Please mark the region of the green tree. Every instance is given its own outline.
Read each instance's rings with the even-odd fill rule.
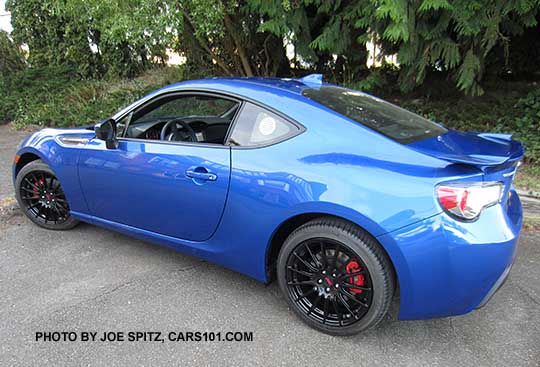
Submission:
[[[86,43],[91,45],[93,57],[96,61],[96,71],[99,75],[126,76],[130,77],[138,74],[155,64],[164,63],[167,59],[166,50],[171,43],[171,35],[170,26],[175,20],[166,1],[156,0],[89,1],[79,0],[48,0],[53,2],[54,12],[69,18],[75,18],[85,25],[85,31]]]
[[[13,73],[23,70],[26,66],[26,62],[23,54],[21,50],[17,45],[13,43],[7,32],[3,31],[0,31],[0,77],[6,77]]]
[[[251,76],[256,75],[287,75],[289,71],[289,65],[286,56],[282,37],[265,30],[260,30],[261,16],[250,11],[249,3],[241,0],[187,0],[180,2],[171,2],[178,13],[178,21],[175,26],[177,38],[174,48],[186,56],[189,64],[200,68],[203,64],[222,74]]]
[[[280,37],[288,40],[294,45],[295,55],[293,61],[297,68],[312,70],[330,76],[337,81],[353,81],[365,74],[366,69],[367,51],[364,45],[370,37],[368,31],[371,15],[374,10],[374,5],[368,0],[335,1],[313,0],[292,1],[288,0],[249,0],[249,9],[261,15],[264,22],[258,27],[259,31],[268,31]]]
[[[400,85],[405,92],[423,83],[429,71],[446,72],[460,90],[472,95],[482,95],[483,90],[480,84],[486,70],[486,61],[496,45],[508,50],[510,37],[522,34],[526,28],[536,26],[539,0],[522,0],[518,1],[490,0],[372,0],[377,6],[372,27],[382,41],[386,53],[397,51],[400,68]]]
[[[88,75],[92,73],[94,66],[94,58],[89,45],[86,32],[86,25],[76,17],[71,17],[54,12],[52,0],[8,0],[5,7],[11,11],[11,19],[13,27],[12,35],[18,44],[26,44],[29,49],[29,62],[32,67],[66,66],[78,71],[81,75]]]

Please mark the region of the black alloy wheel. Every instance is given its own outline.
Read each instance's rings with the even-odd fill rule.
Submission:
[[[278,258],[278,278],[281,289],[285,295],[288,303],[298,316],[310,326],[327,333],[335,335],[351,335],[367,329],[379,323],[388,311],[394,290],[394,277],[393,268],[386,254],[375,240],[359,228],[347,222],[332,218],[321,218],[305,224],[292,233],[285,242]]]
[[[362,318],[370,308],[372,302],[373,290],[369,271],[364,263],[343,243],[325,238],[313,238],[303,242],[289,255],[286,274],[288,293],[307,317],[324,325],[343,327],[353,324]]]
[[[70,214],[70,208],[64,192],[58,179],[46,164],[39,160],[36,160],[23,167],[17,176],[16,183],[16,194],[19,205],[26,216],[39,226],[49,229],[68,229],[79,223]]]

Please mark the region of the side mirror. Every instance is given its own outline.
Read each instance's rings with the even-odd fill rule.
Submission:
[[[107,149],[116,149],[118,146],[118,142],[116,136],[117,130],[116,125],[116,121],[111,118],[103,120],[98,123],[94,126],[94,130],[96,134],[96,138],[105,141]]]

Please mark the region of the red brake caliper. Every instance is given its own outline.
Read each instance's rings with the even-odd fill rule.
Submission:
[[[346,266],[346,271],[348,274],[360,271],[361,269],[360,265],[356,259],[352,259]],[[359,286],[364,286],[365,282],[365,280],[364,275],[360,274],[350,278],[348,278],[349,283]],[[353,288],[350,288],[349,291],[354,294],[358,294],[363,292],[362,290]]]
[[[43,179],[40,179],[35,185],[32,189],[34,193],[34,197],[36,198],[40,197],[39,196],[38,188],[43,186],[44,184]]]

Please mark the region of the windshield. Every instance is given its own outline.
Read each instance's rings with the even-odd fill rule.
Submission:
[[[375,97],[369,95],[364,93],[344,88],[327,86],[316,89],[311,88],[305,89],[302,93],[304,96],[325,106],[386,136],[400,143],[405,144],[440,135],[448,131],[441,126],[418,115]]]

